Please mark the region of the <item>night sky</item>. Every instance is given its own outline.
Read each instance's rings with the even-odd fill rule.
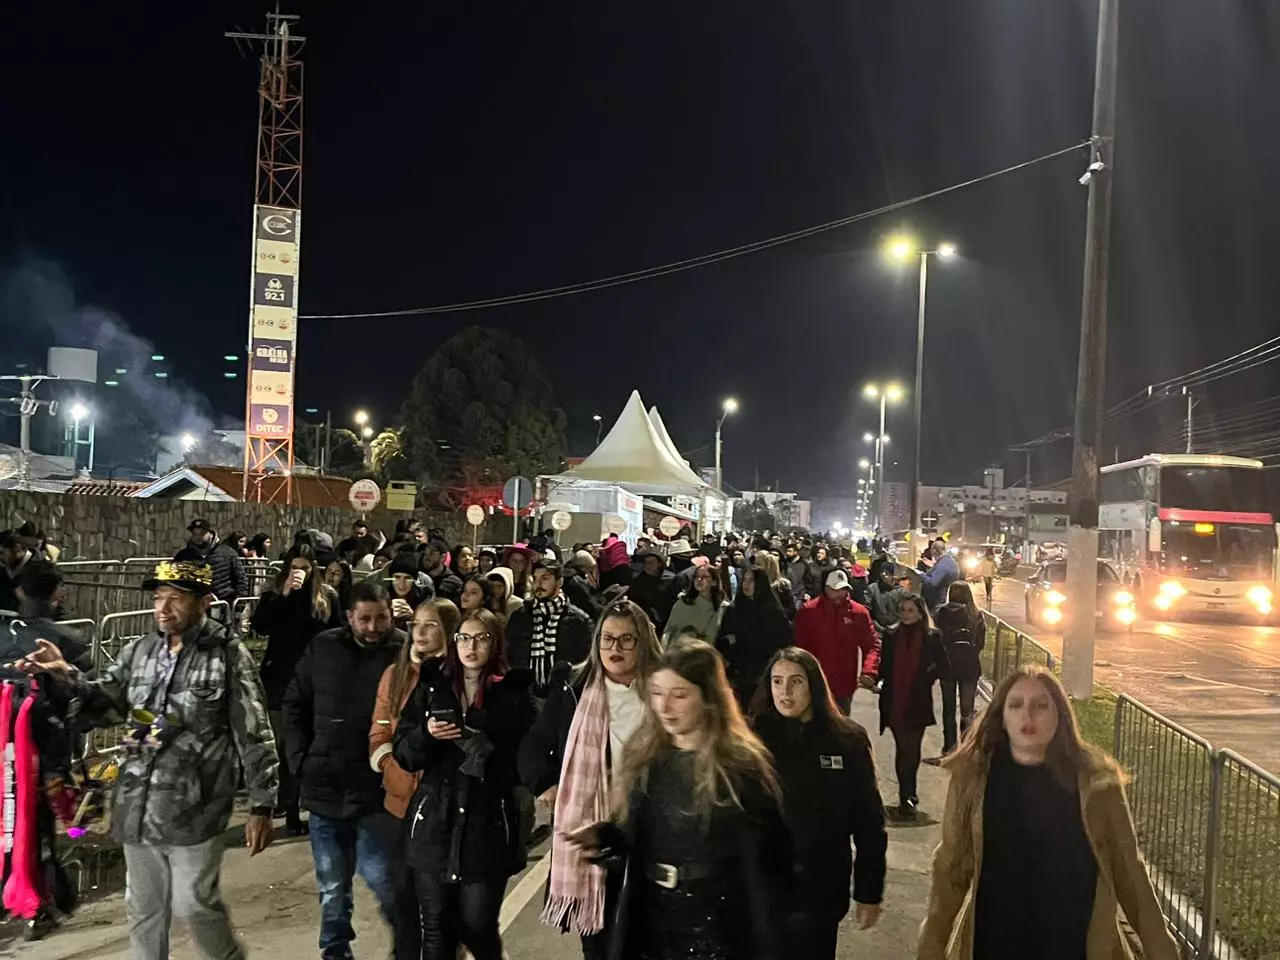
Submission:
[[[292,4],[306,38],[306,160],[300,305],[304,315],[388,310],[520,293],[676,261],[847,216],[1067,147],[1088,137],[1096,4],[1082,0],[715,0],[673,3]],[[964,259],[932,270],[926,364],[924,480],[964,482],[1011,444],[1070,422],[1076,363],[1085,200],[1082,151],[885,217],[693,271],[573,297],[491,310],[385,320],[305,320],[299,342],[299,407],[331,408],[337,420],[366,405],[382,424],[396,414],[409,380],[437,344],[468,324],[496,325],[525,337],[545,366],[569,415],[571,453],[588,451],[597,411],[611,421],[633,387],[659,408],[683,450],[710,445],[721,397],[736,395],[743,409],[725,428],[726,481],[743,488],[759,479],[810,494],[845,492],[875,410],[859,394],[865,381],[913,376],[916,272],[886,265],[876,247],[904,226],[928,242],[954,240]],[[0,283],[0,367],[41,356],[54,334],[67,346],[101,320],[98,307],[168,357],[174,374],[217,420],[243,416],[243,380],[225,381],[223,354],[244,354],[256,118],[256,62],[241,56],[223,30],[262,28],[265,4],[28,4],[0,15]],[[1280,137],[1275,124],[1280,0],[1123,0],[1109,394],[1113,400],[1276,335],[1280,285]],[[1275,393],[1275,366],[1214,387],[1207,410]],[[895,451],[910,446],[909,403],[889,416]],[[47,298],[13,296],[36,277]],[[1174,426],[1182,411],[1174,402],[1158,415]]]

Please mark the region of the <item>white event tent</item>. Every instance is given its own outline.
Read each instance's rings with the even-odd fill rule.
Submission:
[[[675,448],[656,409],[647,413],[638,391],[633,391],[617,420],[592,454],[576,466],[550,479],[554,482],[579,480],[613,483],[639,495],[701,497],[715,492],[697,476]]]

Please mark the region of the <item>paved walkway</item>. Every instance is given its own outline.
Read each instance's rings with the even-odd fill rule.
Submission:
[[[238,832],[224,862],[223,891],[235,924],[254,956],[286,960],[317,955],[318,907],[309,844],[296,838],[277,843],[252,861],[238,844]],[[930,858],[939,837],[947,774],[926,764],[920,771],[921,817],[912,825],[891,824],[885,909],[879,924],[870,931],[856,931],[850,914],[842,930],[838,956],[843,960],[908,960],[913,957],[918,929],[926,907]],[[51,938],[36,944],[0,945],[0,954],[39,960],[130,960],[122,896],[117,894],[88,905]],[[510,884],[503,912],[504,935],[510,960],[569,960],[580,955],[574,942],[537,922],[546,874],[545,849],[538,849],[529,869]],[[896,802],[892,737],[878,737],[877,697],[866,691],[857,692],[852,715],[873,734],[883,795],[892,804]],[[388,955],[389,939],[366,890],[358,884],[355,951],[358,958],[382,958]],[[196,960],[199,956],[183,929],[174,929],[173,960]],[[925,756],[938,755],[941,729],[931,728],[925,740]]]

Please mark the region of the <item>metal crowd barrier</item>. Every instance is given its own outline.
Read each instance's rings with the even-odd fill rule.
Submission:
[[[1280,956],[1280,897],[1275,890],[1280,874],[1280,778],[1228,749],[1218,749],[1203,738],[1122,693],[1117,700],[1114,755],[1131,775],[1129,799],[1141,847],[1166,914],[1188,955],[1199,960],[1267,960]]]
[[[1020,631],[989,611],[982,611],[986,630],[986,643],[980,655],[984,678],[993,686],[1024,665],[1035,664],[1051,671],[1056,669],[1057,663],[1052,653],[1030,636]]]

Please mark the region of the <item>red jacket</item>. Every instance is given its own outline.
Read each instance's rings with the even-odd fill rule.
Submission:
[[[839,698],[851,696],[857,688],[860,671],[874,677],[878,669],[880,644],[867,608],[852,600],[833,603],[823,595],[806,602],[797,613],[794,625],[796,645],[812,653],[822,666],[833,696]]]

